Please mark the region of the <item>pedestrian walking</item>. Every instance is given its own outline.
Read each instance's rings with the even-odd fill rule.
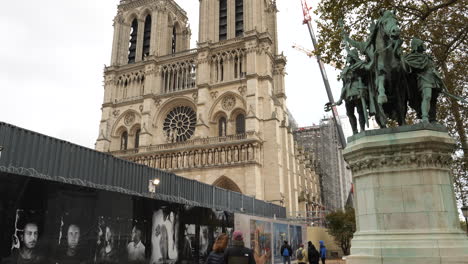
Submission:
[[[228,237],[226,234],[222,233],[217,238],[214,243],[213,248],[206,261],[205,264],[223,264],[224,262],[224,252],[227,247],[228,243]]]
[[[241,231],[234,231],[232,241],[232,245],[224,251],[224,264],[256,264],[254,257],[253,251],[250,249],[245,247],[243,240],[243,235]]]
[[[309,241],[308,244],[308,256],[309,264],[319,264],[320,255],[319,253],[311,241]]]
[[[320,256],[322,263],[323,264],[325,264],[326,258],[326,254],[327,250],[324,244],[324,241],[321,240],[319,241],[320,245]]]
[[[284,243],[281,247],[280,251],[283,258],[283,264],[287,264],[285,263],[291,264],[291,256],[293,252],[291,247],[288,245],[288,241],[284,241]]]
[[[298,264],[307,264],[308,261],[307,250],[305,249],[303,244],[301,244],[299,248],[296,251],[296,258],[298,262]]]

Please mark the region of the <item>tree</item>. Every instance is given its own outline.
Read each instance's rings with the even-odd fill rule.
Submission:
[[[446,85],[449,92],[464,98],[468,98],[468,77],[467,73],[468,47],[468,6],[466,0],[328,0],[322,0],[315,12],[318,16],[317,22],[319,34],[317,52],[321,54],[325,63],[333,62],[339,67],[343,66],[344,58],[343,47],[341,43],[341,31],[339,25],[340,18],[344,21],[346,31],[351,33],[352,38],[361,41],[365,40],[370,22],[378,18],[380,9],[395,10],[401,24],[401,37],[405,43],[403,47],[407,50],[411,39],[416,36],[427,44]],[[468,182],[468,142],[467,138],[468,122],[468,107],[462,105],[455,100],[441,95],[438,102],[438,119],[449,129],[449,133],[457,142],[452,169],[457,198],[461,204],[467,204]]]
[[[355,216],[355,212],[353,208],[349,207],[344,210],[338,210],[327,215],[326,220],[328,231],[329,234],[334,237],[335,240],[340,246],[346,256],[350,254],[351,240],[356,229]]]

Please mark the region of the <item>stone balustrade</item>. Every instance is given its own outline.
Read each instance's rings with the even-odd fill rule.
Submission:
[[[167,170],[175,170],[197,168],[215,166],[227,166],[251,163],[261,163],[260,154],[260,150],[262,146],[262,141],[257,132],[246,132],[248,133],[221,137],[201,138],[190,140],[184,142],[170,143],[132,149],[112,152],[113,155],[155,168]]]

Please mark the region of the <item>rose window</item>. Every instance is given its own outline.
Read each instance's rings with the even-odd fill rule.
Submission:
[[[196,112],[189,107],[183,106],[179,106],[170,111],[164,121],[163,129],[167,138],[167,141],[172,143],[177,142],[181,142],[185,141],[189,139],[193,136],[195,130],[196,120]]]

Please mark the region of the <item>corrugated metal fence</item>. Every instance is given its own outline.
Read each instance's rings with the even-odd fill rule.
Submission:
[[[233,192],[142,165],[114,157],[109,154],[103,153],[64,141],[4,123],[0,121],[0,147],[4,147],[0,152],[0,171],[27,176],[62,182],[134,195],[204,207],[268,217],[286,218],[286,211],[284,207],[258,200],[252,197]],[[148,193],[149,180],[159,177],[160,181],[155,193]]]

